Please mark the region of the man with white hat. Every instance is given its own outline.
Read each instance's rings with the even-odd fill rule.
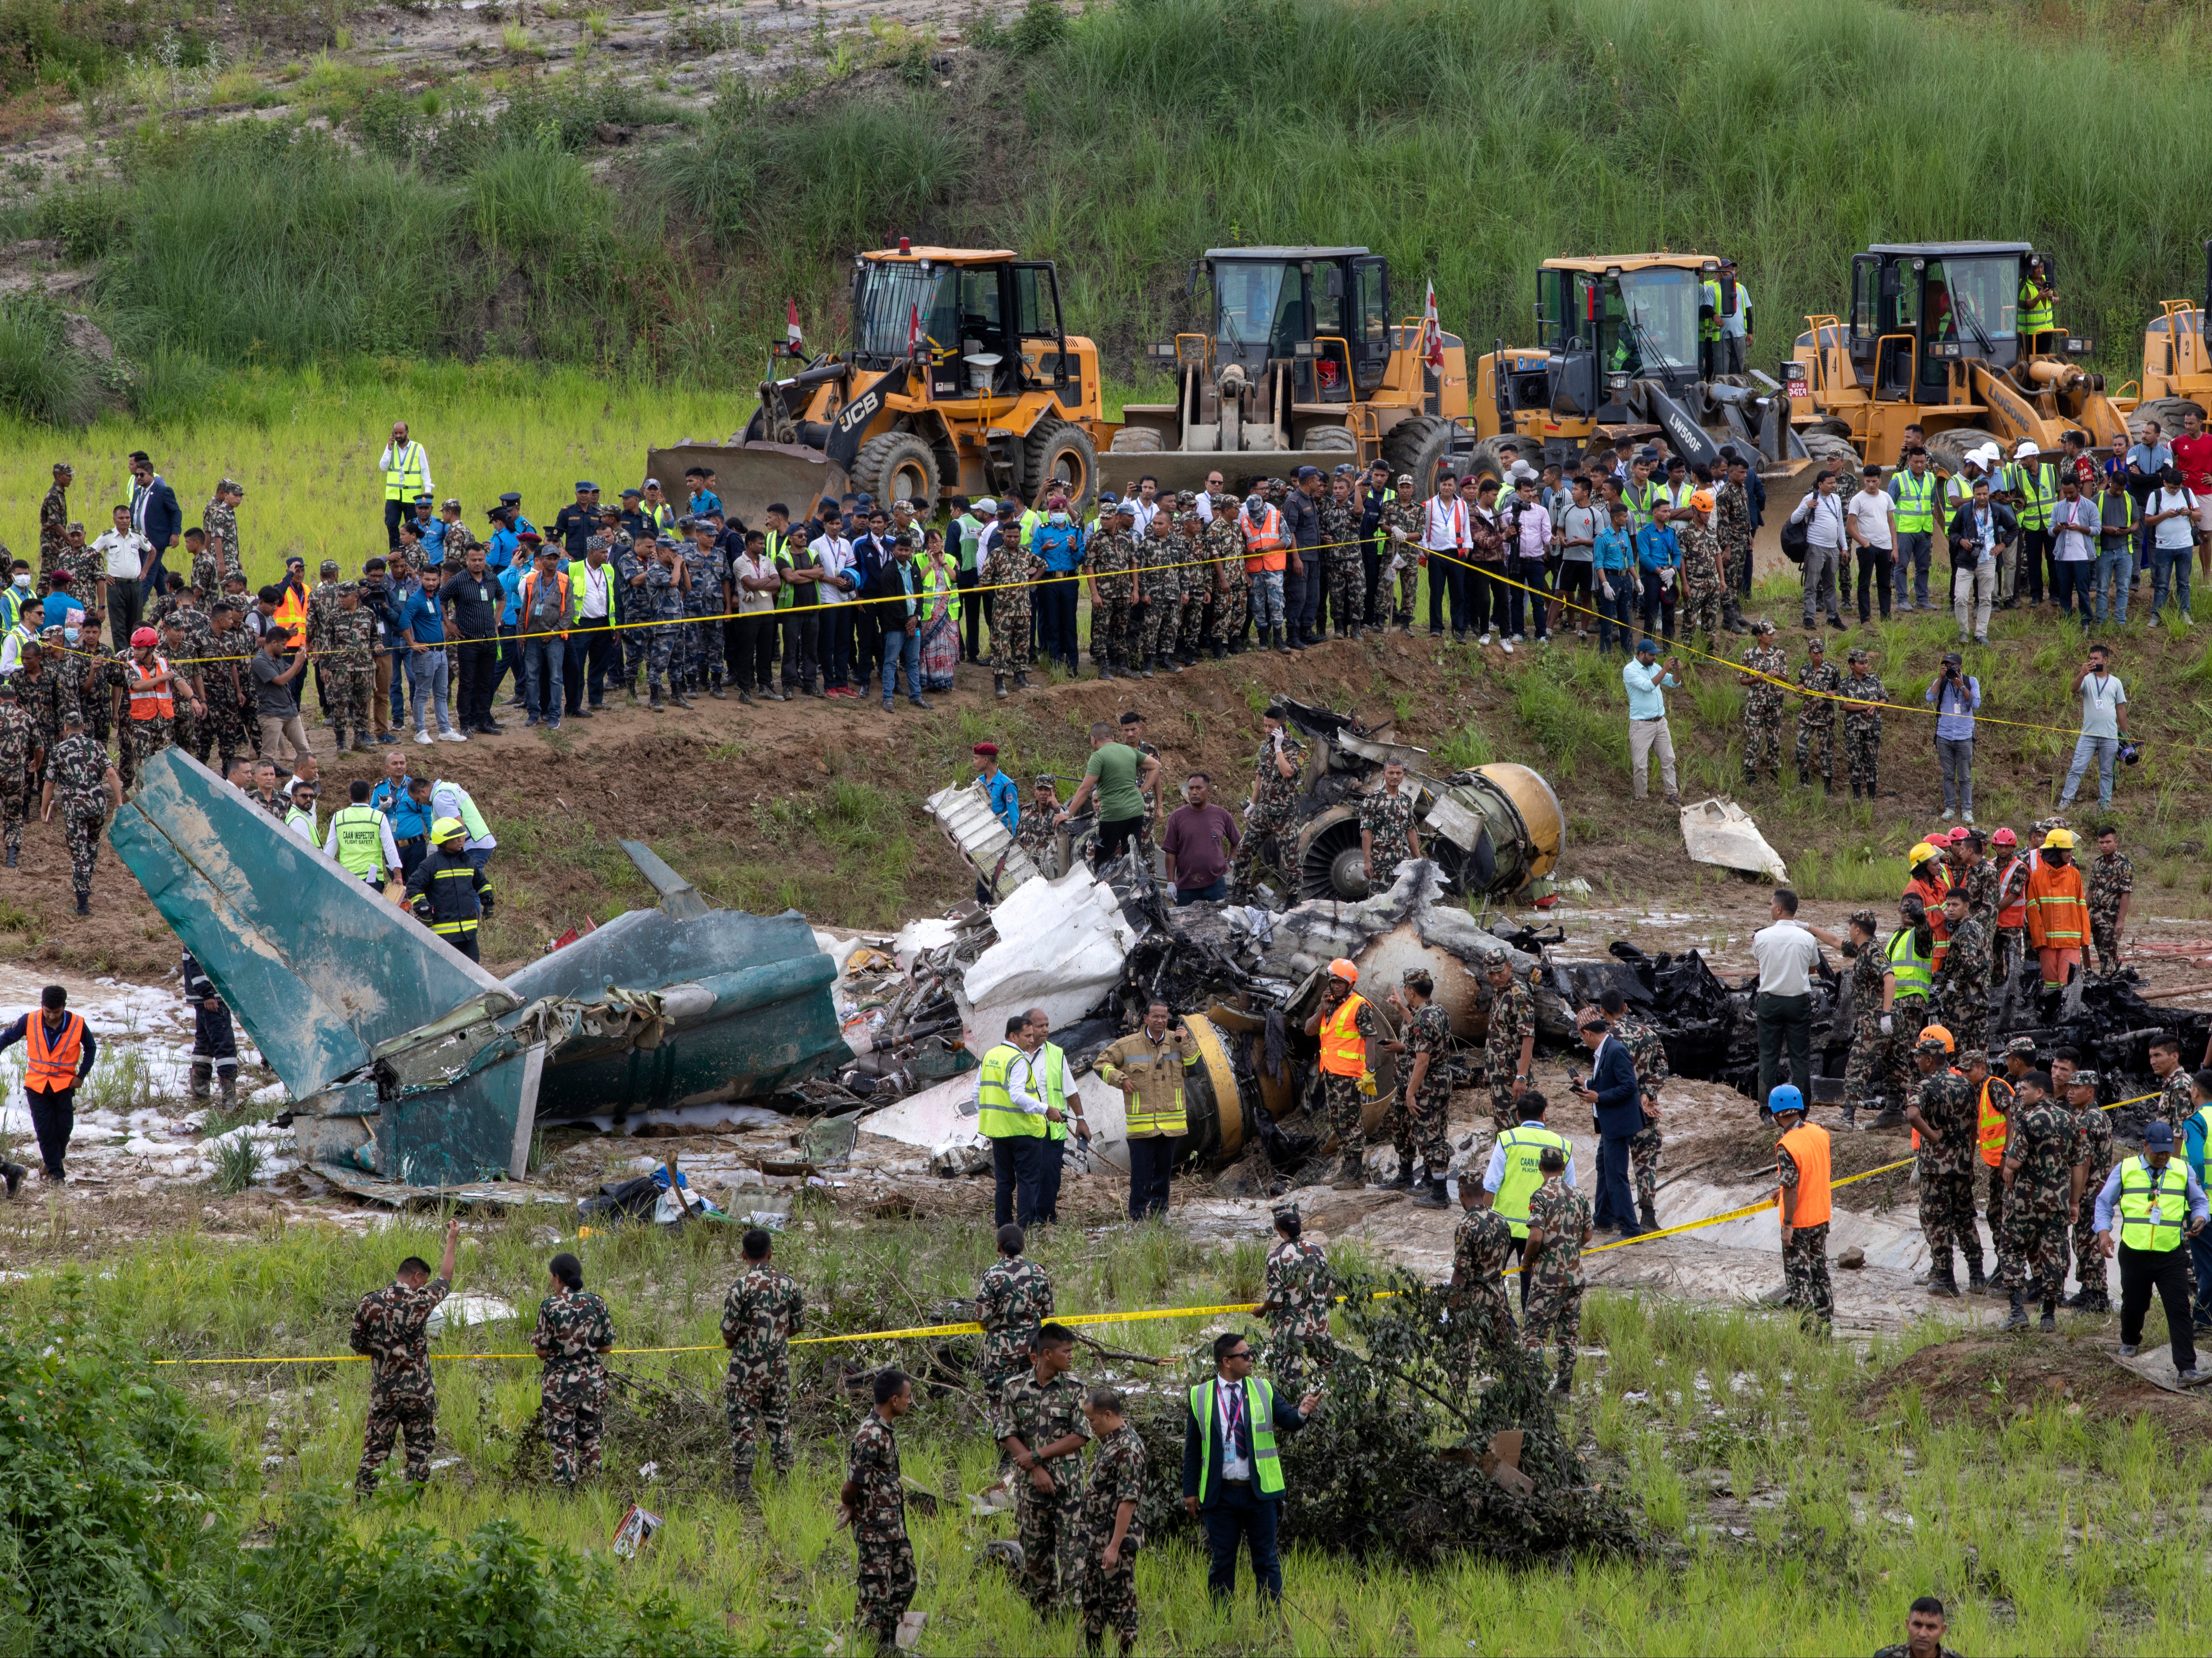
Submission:
[[[2035,440],[2023,438],[2015,447],[2012,463],[2002,470],[2002,485],[2021,532],[2014,554],[2001,568],[1999,593],[2001,608],[2018,604],[2024,586],[2030,603],[2041,604],[2044,596],[2045,567],[2051,544],[2050,524],[2057,494],[2055,468],[2042,460]]]

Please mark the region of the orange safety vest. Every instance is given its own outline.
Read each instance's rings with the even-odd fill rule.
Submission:
[[[1998,1079],[1993,1077],[1985,1079],[1978,1096],[1978,1139],[1981,1158],[1993,1169],[2000,1166],[2003,1159],[2008,1135],[2008,1119],[2006,1114],[1995,1109],[1990,1102],[1992,1084]]]
[[[1924,876],[1916,876],[1907,884],[1905,896],[1917,896],[1921,897],[1934,940],[1930,964],[1931,971],[1941,969],[1948,952],[1948,920],[1942,908],[1943,896],[1948,889],[1948,881],[1939,884],[1929,880]]]
[[[1322,1071],[1326,1074],[1357,1078],[1368,1071],[1364,1038],[1357,1029],[1356,1019],[1364,1000],[1355,993],[1349,994],[1334,1012],[1324,1017],[1319,1028]]]
[[[518,602],[520,622],[518,627],[526,627],[530,618],[539,573],[534,570],[525,576],[520,585]],[[554,576],[559,585],[558,594],[562,615],[566,618],[570,610],[570,581],[565,571],[556,570]],[[555,635],[565,639],[568,636],[568,630],[562,629]]]
[[[1239,513],[1239,527],[1249,552],[1244,564],[1248,572],[1270,571],[1281,572],[1286,568],[1287,558],[1280,511],[1270,504],[1266,509],[1265,517],[1256,525],[1243,508]]]
[[[157,689],[131,689],[129,693],[131,718],[135,720],[172,718],[174,711],[173,699],[167,680]],[[169,668],[166,659],[157,653],[150,664],[142,671],[163,672]]]
[[[2078,866],[2070,863],[2055,868],[2038,856],[2027,885],[2026,919],[2030,941],[2039,948],[2079,949],[2087,932],[2082,878]]]
[[[1790,1156],[1799,1172],[1794,1215],[1790,1223],[1794,1228],[1825,1224],[1832,1218],[1830,1138],[1826,1131],[1814,1125],[1803,1122],[1782,1137],[1779,1146]],[[1778,1192],[1778,1212],[1782,1199]]]
[[[305,628],[307,617],[307,599],[298,590],[287,584],[280,586],[280,597],[271,618],[274,623],[287,628],[296,641]]]
[[[82,1017],[67,1011],[58,1034],[48,1030],[42,1009],[34,1011],[27,1017],[25,1039],[29,1062],[24,1080],[25,1089],[45,1092],[61,1092],[75,1088],[85,1024]]]
[[[1999,909],[1996,923],[2000,929],[2016,929],[2024,926],[2027,911],[2026,882],[2022,882],[2018,899]],[[2021,867],[2021,859],[2015,857],[2005,865],[2000,874],[1999,884],[2001,894],[2008,890],[2015,872]]]

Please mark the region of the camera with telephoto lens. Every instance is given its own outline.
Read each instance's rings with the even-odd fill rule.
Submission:
[[[2118,751],[2118,756],[2125,764],[2133,765],[2138,762],[2140,758],[2140,750],[2138,745],[2132,742],[2123,743]]]

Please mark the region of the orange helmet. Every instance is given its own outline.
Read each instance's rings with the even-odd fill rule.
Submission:
[[[1916,1051],[1923,1053],[1941,1053],[1948,1054],[1955,1052],[1955,1042],[1952,1033],[1943,1025],[1932,1023],[1923,1027],[1916,1043]]]
[[[1332,976],[1342,979],[1348,983],[1356,983],[1358,977],[1358,970],[1354,963],[1347,958],[1335,958],[1328,965],[1328,971]]]

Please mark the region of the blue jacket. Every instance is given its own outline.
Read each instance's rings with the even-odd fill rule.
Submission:
[[[152,544],[157,556],[178,540],[183,527],[181,510],[171,486],[157,474],[143,491],[134,485],[131,502],[134,524]]]
[[[388,816],[395,841],[407,841],[426,835],[432,819],[428,804],[417,805],[405,784],[412,780],[404,779],[397,789],[389,778],[380,780],[372,791],[368,804]]]
[[[1056,527],[1048,523],[1038,526],[1032,533],[1030,550],[1042,559],[1049,571],[1056,574],[1072,574],[1080,566],[1085,539],[1083,530],[1073,524]]]
[[[988,798],[992,810],[1011,835],[1018,830],[1021,807],[1019,788],[1003,769],[994,773],[986,786]]]
[[[1609,1138],[1626,1138],[1639,1133],[1645,1125],[1633,1063],[1625,1045],[1616,1037],[1609,1037],[1595,1056],[1596,1063],[1586,1086],[1597,1095],[1595,1111],[1601,1134]]]
[[[1680,562],[1678,540],[1674,531],[1652,523],[1643,526],[1635,534],[1638,565],[1641,569],[1652,570],[1677,566]]]
[[[1593,564],[1600,571],[1620,571],[1627,569],[1633,559],[1633,541],[1627,532],[1607,529],[1599,532],[1595,539],[1593,549]]]

